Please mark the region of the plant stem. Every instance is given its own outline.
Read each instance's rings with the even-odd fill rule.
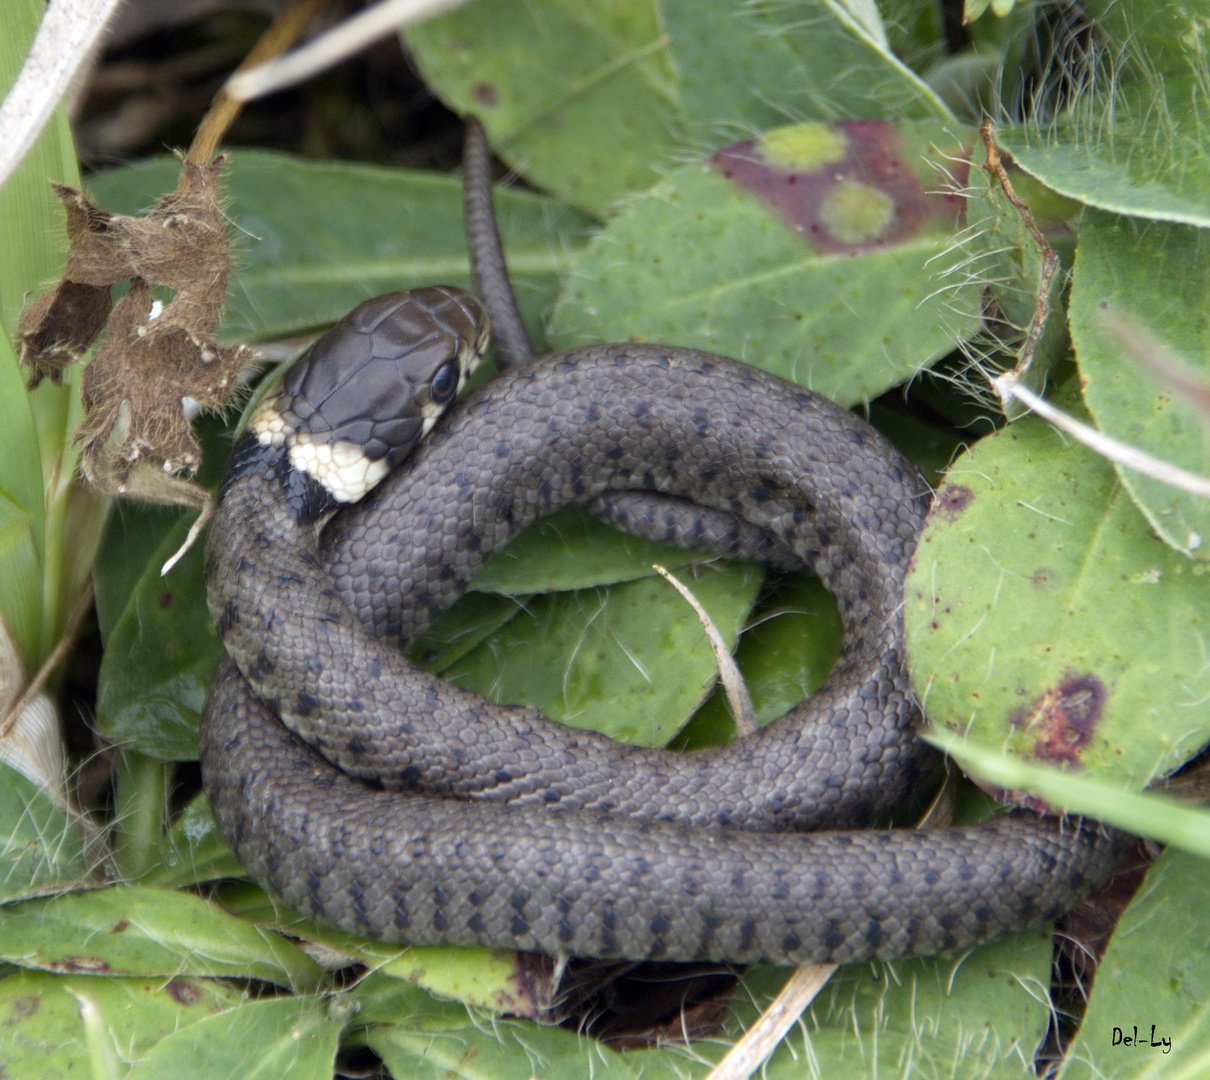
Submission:
[[[133,750],[123,750],[119,756],[115,782],[115,813],[114,860],[123,879],[132,880],[139,878],[151,867],[165,824],[168,793],[174,769],[173,764],[160,761]]]

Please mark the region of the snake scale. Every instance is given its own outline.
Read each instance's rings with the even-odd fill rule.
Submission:
[[[526,362],[523,329],[512,368],[435,419],[482,345],[486,320],[476,298],[449,287],[370,300],[314,345],[255,416],[233,452],[207,543],[208,600],[230,656],[216,674],[202,724],[202,770],[219,829],[253,878],[308,916],[390,941],[484,945],[578,956],[793,963],[922,955],[986,941],[1061,913],[1109,878],[1124,838],[1093,823],[1009,814],[981,826],[931,831],[856,831],[899,801],[928,754],[913,738],[918,713],[907,677],[901,609],[904,579],[927,509],[928,489],[912,464],[861,419],[812,393],[738,362],[687,349],[603,344]],[[532,708],[498,706],[414,668],[396,650],[461,593],[488,556],[535,518],[571,503],[588,503],[625,526],[717,554],[755,555],[815,570],[836,598],[846,628],[843,651],[827,683],[810,699],[752,737],[690,755],[635,748],[549,722]],[[318,526],[392,466],[394,470],[374,492],[336,519],[318,548]]]

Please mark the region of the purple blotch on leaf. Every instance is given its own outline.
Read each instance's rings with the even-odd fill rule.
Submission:
[[[762,140],[746,140],[718,150],[710,160],[723,176],[760,197],[794,228],[822,251],[855,254],[899,243],[940,218],[957,223],[964,203],[959,195],[939,193],[942,176],[927,191],[894,123],[878,120],[853,120],[827,125],[844,149],[833,159],[810,171],[768,161]],[[964,185],[968,169],[965,163],[950,162],[956,185]],[[884,207],[886,215],[871,217]]]

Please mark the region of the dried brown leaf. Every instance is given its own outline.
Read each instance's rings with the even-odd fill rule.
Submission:
[[[84,373],[82,394],[87,414],[75,437],[82,444],[81,469],[88,480],[108,492],[125,492],[133,464],[148,457],[162,462],[165,474],[195,469],[199,462],[199,451],[185,414],[184,398],[191,398],[204,408],[220,409],[231,399],[239,372],[253,352],[242,346],[224,349],[177,326],[160,330],[150,318],[153,300],[148,282],[136,277],[127,293],[113,310],[105,343]]]

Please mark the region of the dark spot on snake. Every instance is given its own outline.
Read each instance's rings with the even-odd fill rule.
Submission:
[[[755,501],[759,503],[768,501],[773,497],[767,486],[761,485],[752,490],[751,494]]]
[[[409,790],[414,788],[420,783],[421,775],[419,768],[413,764],[409,764],[399,772],[399,780],[403,790]]]
[[[740,927],[740,942],[739,947],[741,951],[746,952],[752,948],[756,939],[756,924],[754,919],[748,918],[743,921]]]
[[[780,943],[782,948],[788,956],[794,954],[801,946],[802,942],[798,935],[793,932],[788,932],[782,939]]]
[[[477,934],[487,934],[485,923],[479,913],[474,912],[467,921],[467,927],[473,932]]]
[[[366,749],[359,738],[354,737],[349,739],[346,745],[346,750],[353,755],[358,756],[363,755]]]
[[[624,451],[623,445],[616,444],[606,451],[604,456],[609,459],[615,461],[623,457]]]
[[[438,909],[432,916],[431,924],[436,931],[443,932],[449,929],[451,924],[449,918],[443,910]]]
[[[543,792],[542,797],[544,803],[549,804],[560,801],[561,797],[559,792],[552,788],[548,788]]]
[[[964,861],[959,868],[958,875],[961,881],[971,881],[977,876],[978,872],[977,868],[969,862]]]
[[[497,770],[494,776],[495,781],[500,784],[506,784],[511,782],[512,778],[508,770],[503,768]]]
[[[512,450],[507,442],[502,441],[497,443],[494,452],[495,456],[499,459],[507,458]]]
[[[395,884],[392,888],[392,895],[395,906],[393,918],[393,924],[398,930],[405,931],[410,927],[410,919],[407,909],[408,896],[406,890]]]
[[[510,925],[510,933],[515,937],[521,937],[527,935],[530,931],[530,925],[527,920],[522,917],[518,914],[513,916]]]
[[[238,605],[235,600],[230,600],[223,609],[217,622],[217,627],[220,637],[225,638],[239,621]]]
[[[297,696],[295,711],[297,714],[305,717],[311,715],[319,705],[319,701],[317,697],[307,692],[299,692]]]
[[[574,936],[574,930],[570,921],[566,916],[559,918],[557,929],[557,933],[559,940],[565,944],[571,941]]]
[[[975,919],[981,926],[986,924],[990,921],[992,914],[991,907],[984,903],[980,903],[974,907],[973,912]]]
[[[845,942],[845,937],[840,931],[838,923],[833,919],[828,919],[827,922],[828,929],[823,938],[825,949],[829,952],[834,953],[838,951]]]
[[[274,670],[275,666],[274,662],[270,659],[264,651],[261,651],[256,658],[250,667],[248,673],[248,677],[252,682],[257,683],[261,682],[265,676]]]
[[[931,886],[936,885],[940,879],[939,873],[935,869],[931,868],[926,868],[922,875],[925,883]]]
[[[949,911],[944,911],[937,916],[937,921],[940,926],[947,931],[951,931],[957,927],[960,921],[959,917],[955,912]]]

